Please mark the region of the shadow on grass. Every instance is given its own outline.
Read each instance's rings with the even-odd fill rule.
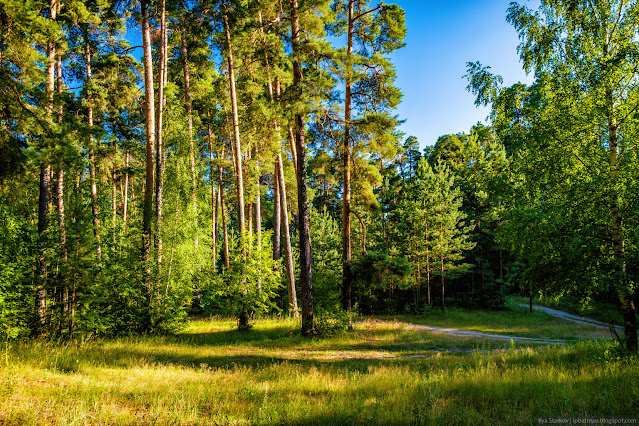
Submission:
[[[290,342],[296,340],[303,341],[304,339],[298,331],[285,326],[268,328],[267,330],[256,330],[242,331],[236,330],[189,333],[178,334],[167,337],[167,341],[171,341],[180,344],[185,344],[199,346],[223,346],[262,343],[270,343],[284,340]]]
[[[88,351],[81,356],[95,365],[110,367],[130,368],[136,366],[156,365],[200,369],[251,369],[260,370],[288,365],[306,369],[315,367],[362,372],[370,372],[370,367],[389,366],[404,366],[416,371],[424,371],[434,368],[476,368],[480,358],[485,362],[493,362],[498,366],[535,368],[550,363],[557,365],[580,365],[594,360],[601,361],[596,357],[597,351],[580,349],[550,348],[539,351],[528,348],[515,349],[508,352],[471,352],[401,345],[394,346],[396,351],[388,350],[393,345],[387,345],[384,349],[368,347],[354,342],[353,346],[341,346],[336,348],[290,347],[285,350],[258,348],[247,346],[231,346],[227,349],[212,353],[208,351],[189,350],[189,347],[151,346],[104,347],[97,351]],[[356,352],[359,350],[372,350],[372,353]],[[407,351],[420,352],[417,356]]]

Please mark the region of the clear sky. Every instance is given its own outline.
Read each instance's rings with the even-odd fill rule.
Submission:
[[[511,0],[390,0],[406,10],[407,46],[392,55],[398,74],[397,84],[405,95],[397,110],[399,118],[407,120],[400,129],[408,136],[412,135],[417,137],[422,148],[434,144],[439,136],[469,131],[471,126],[479,121],[484,122],[489,112],[488,108],[475,108],[473,95],[466,91],[467,81],[463,77],[466,73],[466,63],[478,61],[491,67],[492,72],[501,75],[504,80],[504,85],[509,86],[519,81],[530,83],[533,79],[526,75],[521,66],[517,49],[519,42],[517,34],[513,27],[506,22],[506,12]],[[518,0],[520,4],[536,9],[539,4],[538,0]]]

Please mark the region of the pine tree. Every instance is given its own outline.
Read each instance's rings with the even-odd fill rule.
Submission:
[[[372,151],[376,151],[374,146],[388,141],[382,140],[390,134],[395,123],[385,114],[396,106],[401,98],[401,93],[393,85],[395,77],[394,69],[388,57],[393,51],[403,46],[403,39],[406,31],[404,25],[404,11],[397,6],[381,4],[375,7],[369,7],[367,0],[348,0],[347,2],[337,1],[332,6],[337,12],[339,22],[340,17],[344,21],[347,43],[343,59],[343,77],[345,84],[344,124],[342,146],[340,153],[343,171],[342,235],[343,243],[343,269],[342,302],[344,310],[351,311],[352,274],[350,270],[351,252],[351,170],[353,145],[362,150],[362,145],[373,145]],[[360,49],[354,54],[356,45]]]

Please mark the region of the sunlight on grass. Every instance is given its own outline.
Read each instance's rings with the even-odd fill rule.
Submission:
[[[323,339],[301,338],[296,320],[258,320],[249,333],[239,333],[229,319],[218,318],[191,322],[183,334],[163,337],[136,337],[61,346],[39,342],[13,344],[7,353],[8,361],[0,366],[0,424],[150,424],[167,425],[224,424],[473,424],[484,419],[489,423],[531,423],[536,416],[587,415],[619,415],[636,413],[639,408],[639,363],[636,356],[622,355],[611,342],[583,342],[562,347],[532,347],[436,334],[408,328],[397,322],[363,322],[354,331]]]

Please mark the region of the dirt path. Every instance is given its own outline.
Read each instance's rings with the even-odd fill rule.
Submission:
[[[609,324],[591,318],[579,316],[555,309],[554,309],[539,305],[533,305],[533,310],[535,310],[546,313],[555,317],[581,324],[583,324],[606,329],[609,330]],[[615,328],[619,331],[623,331],[623,327],[616,325],[615,324]],[[520,304],[520,306],[528,308],[530,306],[527,304]]]
[[[560,339],[550,339],[527,337],[488,333],[434,326],[423,325],[408,323],[398,323],[401,325],[412,328],[438,333],[443,333],[455,336],[465,336],[501,340],[542,344],[566,344],[574,342],[574,340]],[[533,305],[533,309],[550,315],[555,317],[576,323],[604,329],[609,330],[609,324],[590,318],[578,316],[573,314],[539,305]],[[614,325],[618,332],[623,331],[623,327]],[[529,307],[529,304],[519,304],[523,307]]]
[[[475,331],[433,326],[421,325],[409,323],[398,323],[400,324],[409,327],[422,330],[439,333],[443,333],[455,336],[464,336],[495,339],[518,342],[523,342],[545,344],[567,344],[572,342],[571,340],[555,339],[548,339],[527,337],[507,335],[487,333]]]

